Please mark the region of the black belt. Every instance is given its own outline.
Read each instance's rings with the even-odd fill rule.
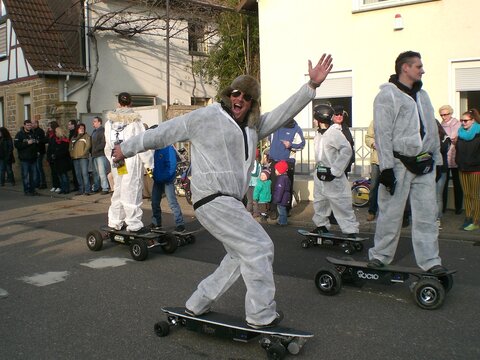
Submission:
[[[194,210],[195,210],[211,201],[220,196],[226,196],[233,197],[239,201],[242,201],[238,199],[231,195],[220,193],[216,193],[207,196],[194,203],[193,206]]]

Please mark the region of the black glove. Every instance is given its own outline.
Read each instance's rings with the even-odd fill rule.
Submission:
[[[438,182],[440,179],[442,175],[442,166],[437,165],[436,168],[436,175],[435,182]]]
[[[380,174],[379,179],[379,183],[383,184],[386,188],[386,190],[390,192],[391,195],[393,195],[395,191],[396,181],[395,175],[394,174],[393,169],[389,168],[391,169],[384,169]]]
[[[317,169],[317,176],[319,180],[329,182],[335,179],[335,177],[336,176],[332,175],[330,168],[321,166],[318,166]]]

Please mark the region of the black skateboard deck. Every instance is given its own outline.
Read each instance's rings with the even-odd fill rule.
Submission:
[[[172,230],[170,231],[166,229],[154,229],[150,230],[154,233],[159,234],[170,234],[174,235],[177,239],[177,244],[178,246],[182,246],[195,243],[196,240],[195,235],[199,230],[189,231],[178,231]]]
[[[321,234],[302,229],[298,229],[298,233],[306,237],[301,244],[303,248],[308,248],[311,246],[319,245],[332,246],[339,246],[343,249],[345,254],[352,254],[355,252],[359,252],[363,250],[363,241],[367,240],[368,238],[361,237],[351,238],[334,234],[335,233],[323,233]]]
[[[88,248],[93,251],[98,251],[102,249],[103,243],[104,240],[109,239],[113,242],[124,244],[129,246],[132,258],[137,261],[144,261],[148,256],[148,250],[155,247],[160,246],[165,253],[170,254],[176,251],[178,244],[177,238],[171,234],[158,234],[151,232],[141,233],[137,233],[124,230],[117,230],[107,226],[103,226],[98,230],[93,230],[88,233],[86,237],[86,243]]]
[[[167,314],[167,322],[158,322],[155,326],[155,331],[157,335],[162,337],[168,335],[170,326],[180,325],[184,326],[189,330],[243,342],[247,342],[250,340],[259,336],[265,336],[261,341],[262,346],[266,351],[269,356],[278,356],[274,358],[283,358],[287,350],[293,354],[297,354],[308,338],[313,337],[312,333],[281,326],[261,329],[255,329],[249,326],[244,319],[235,316],[214,312],[212,311],[197,317],[186,314],[184,307],[165,307],[160,309]]]
[[[449,270],[446,274],[439,276],[432,274],[415,267],[406,267],[395,265],[388,265],[376,268],[369,268],[366,261],[362,261],[350,260],[327,257],[326,260],[334,266],[322,269],[316,274],[315,283],[321,294],[328,295],[334,295],[338,293],[342,287],[342,283],[347,283],[361,286],[368,281],[381,284],[404,283],[412,277],[414,278],[411,287],[416,304],[423,309],[435,309],[439,307],[443,304],[446,294],[453,287],[453,275],[457,270]]]

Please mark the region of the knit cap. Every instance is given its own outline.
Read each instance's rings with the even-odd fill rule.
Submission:
[[[265,174],[267,179],[271,178],[270,177],[270,170],[268,169],[263,169],[261,173]]]
[[[275,171],[276,169],[279,173],[280,174],[284,174],[288,169],[288,165],[286,161],[284,160],[282,160],[275,164]]]

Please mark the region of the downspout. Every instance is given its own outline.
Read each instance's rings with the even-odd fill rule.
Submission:
[[[65,81],[64,82],[63,97],[63,101],[68,101],[68,83],[70,79],[70,75],[66,75]]]
[[[88,35],[90,27],[90,12],[89,7],[88,0],[84,0],[85,18],[85,27],[84,31],[85,39],[85,67],[88,74],[90,71],[90,56],[89,39]]]

